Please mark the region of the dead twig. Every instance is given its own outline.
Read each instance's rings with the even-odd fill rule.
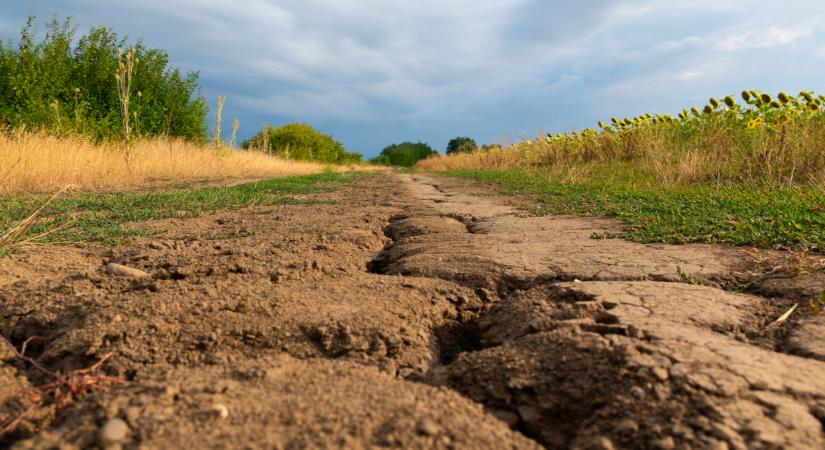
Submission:
[[[10,348],[16,358],[29,364],[47,377],[47,381],[29,392],[28,399],[34,403],[0,430],[0,436],[14,431],[24,420],[28,419],[38,406],[43,406],[44,402],[51,400],[50,404],[58,410],[65,408],[73,401],[85,397],[105,384],[120,385],[127,383],[120,378],[94,374],[112,357],[112,353],[106,354],[90,367],[66,372],[52,371],[25,354],[29,344],[38,337],[31,337],[26,339],[18,350],[10,340],[0,334],[0,341]],[[26,396],[26,392],[22,392],[20,396]]]
[[[775,321],[767,326],[768,329],[775,327],[787,321],[799,306],[799,303],[797,303],[792,307]]]

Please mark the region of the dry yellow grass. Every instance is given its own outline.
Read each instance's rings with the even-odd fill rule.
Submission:
[[[127,163],[124,146],[120,143],[94,144],[80,137],[56,137],[43,134],[23,132],[0,133],[0,194],[53,192],[69,186],[82,190],[112,190],[129,189],[183,182],[204,182],[221,180],[261,178],[311,174],[323,171],[327,165],[307,162],[291,161],[255,152],[208,148],[180,140],[158,139],[139,141],[133,147],[131,160]]]

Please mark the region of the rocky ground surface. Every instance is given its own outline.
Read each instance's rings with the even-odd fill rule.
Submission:
[[[9,346],[0,345],[0,428],[22,418],[0,438],[0,447],[19,449],[62,448],[402,448],[754,449],[825,448],[825,316],[807,308],[807,301],[825,290],[825,273],[778,278],[775,263],[785,256],[732,247],[648,245],[591,237],[618,225],[608,219],[528,216],[509,199],[492,195],[488,189],[430,176],[385,173],[316,197],[337,203],[253,208],[201,217],[134,224],[160,233],[114,249],[35,248],[0,260],[0,332],[41,367],[20,359]],[[774,323],[795,304],[800,305],[786,321]],[[44,385],[53,396],[36,398]]]

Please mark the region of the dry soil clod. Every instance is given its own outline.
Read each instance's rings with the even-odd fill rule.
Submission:
[[[104,266],[104,271],[109,274],[117,276],[132,278],[144,278],[149,276],[149,274],[141,270],[123,265],[115,263],[109,263]]]

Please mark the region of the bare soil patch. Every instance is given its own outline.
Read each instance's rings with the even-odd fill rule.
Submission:
[[[783,325],[769,326],[788,306],[825,286],[816,275],[782,284],[770,277],[751,285],[747,294],[728,290],[759,265],[743,249],[702,245],[668,246],[591,239],[594,233],[615,228],[613,221],[567,217],[529,218],[505,201],[428,176],[383,174],[369,177],[337,192],[312,195],[335,204],[270,206],[134,225],[163,232],[111,249],[40,248],[0,259],[0,332],[18,346],[34,335],[26,353],[51,370],[70,371],[85,368],[112,352],[101,373],[125,380],[125,385],[103,386],[60,410],[20,395],[21,390],[44,383],[43,375],[15,357],[8,348],[0,348],[0,427],[34,407],[15,430],[0,438],[0,445],[15,448],[92,448],[101,444],[100,429],[115,417],[126,422],[129,432],[116,444],[126,448],[364,448],[368,447],[445,448],[814,448],[825,446],[825,358],[823,318],[803,308]],[[128,277],[104,269],[111,262],[144,272]]]

